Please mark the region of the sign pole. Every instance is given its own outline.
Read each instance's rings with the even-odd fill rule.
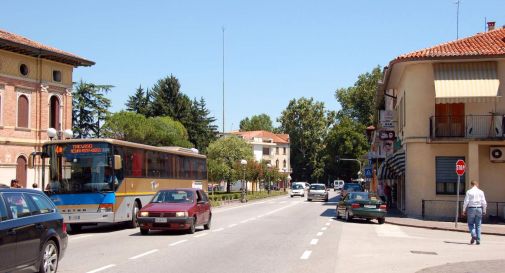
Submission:
[[[455,228],[459,227],[458,226],[459,209],[459,204],[460,184],[460,180],[461,176],[458,175],[457,184],[457,192],[456,205],[456,209],[455,224]]]

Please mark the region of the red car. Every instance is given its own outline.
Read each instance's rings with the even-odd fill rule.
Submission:
[[[148,234],[149,230],[187,230],[192,235],[195,231],[195,227],[203,225],[206,230],[210,229],[212,216],[211,207],[207,195],[203,190],[191,188],[183,188],[179,189],[160,190],[156,193],[151,202],[142,208],[138,213],[138,222],[140,226],[140,230],[142,235]]]

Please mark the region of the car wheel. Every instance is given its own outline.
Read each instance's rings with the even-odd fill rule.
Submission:
[[[211,223],[212,217],[210,214],[208,222],[204,225],[204,230],[210,230],[211,226]]]
[[[149,229],[145,229],[141,228],[140,231],[142,235],[147,235],[149,233]]]
[[[382,218],[378,218],[378,223],[380,224],[384,224],[385,223],[385,219],[383,216]]]
[[[134,204],[132,210],[132,218],[128,223],[128,227],[131,228],[137,228],[138,226],[137,214],[139,210],[139,207],[137,202],[134,202]]]
[[[337,219],[341,219],[340,214],[339,216],[338,207],[336,210],[336,217]]]
[[[307,201],[311,202],[313,200],[311,199],[307,199]]]
[[[193,221],[191,223],[190,227],[188,231],[189,234],[194,234],[196,230],[195,226],[196,224],[196,217],[193,217]]]
[[[303,198],[306,196],[303,194],[300,196]]]
[[[328,202],[329,199],[327,198],[326,197],[324,201],[327,202]]]
[[[291,198],[293,198],[293,195],[290,195]]]
[[[349,211],[347,210],[346,209],[345,215],[345,219],[348,223],[349,222],[353,219],[352,218],[349,214]]]
[[[69,223],[70,227],[72,233],[77,233],[81,232],[82,228],[82,225],[80,224],[70,224]]]
[[[58,249],[55,242],[51,240],[48,240],[44,245],[42,249],[41,258],[41,262],[39,270],[40,273],[54,273],[57,271],[59,256]]]

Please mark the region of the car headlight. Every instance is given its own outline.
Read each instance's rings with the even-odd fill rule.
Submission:
[[[188,213],[186,212],[176,212],[176,217],[187,217],[188,215]]]
[[[140,211],[140,216],[143,217],[148,217],[149,216],[149,212],[143,211],[141,213]]]

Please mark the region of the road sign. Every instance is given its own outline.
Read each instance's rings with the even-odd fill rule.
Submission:
[[[464,175],[466,167],[465,162],[462,160],[458,160],[456,163],[456,172],[458,176],[460,176]]]
[[[365,177],[370,178],[374,177],[373,176],[373,173],[372,168],[366,168],[364,169]]]

